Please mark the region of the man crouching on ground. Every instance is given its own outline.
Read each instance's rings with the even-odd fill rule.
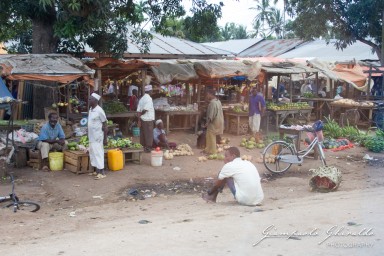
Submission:
[[[256,168],[251,162],[240,159],[240,150],[236,147],[230,147],[225,153],[225,158],[224,160],[225,164],[218,175],[218,179],[210,190],[202,196],[205,201],[210,202],[216,202],[217,194],[220,193],[226,184],[239,204],[253,206],[260,204],[264,197],[263,191],[261,186],[259,173]]]

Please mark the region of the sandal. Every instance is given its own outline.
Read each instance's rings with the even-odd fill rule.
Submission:
[[[106,177],[107,176],[99,173],[99,174],[93,179],[98,180],[102,179]]]
[[[43,166],[41,170],[44,171],[49,172],[50,170],[48,166]]]
[[[90,176],[97,176],[99,174],[97,172],[93,172],[88,174]]]

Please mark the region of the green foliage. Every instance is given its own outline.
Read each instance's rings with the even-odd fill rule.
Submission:
[[[247,35],[246,27],[240,25],[236,25],[236,24],[232,22],[233,23],[226,23],[224,27],[220,29],[220,32],[223,40],[240,39],[244,39],[248,38],[248,33]]]
[[[184,16],[186,12],[181,1],[177,0],[144,0],[140,2],[131,0],[27,0],[1,0],[0,5],[0,41],[6,42],[12,40],[17,40],[21,47],[17,46],[13,47],[13,51],[20,52],[22,48],[28,50],[32,47],[34,53],[75,52],[82,53],[85,42],[97,52],[119,57],[127,49],[127,38],[128,32],[143,52],[147,51],[151,36],[142,28],[150,22],[156,31],[164,32],[169,18],[175,19]],[[219,29],[217,25],[217,19],[221,17],[222,1],[218,4],[211,4],[204,0],[192,0],[192,15],[187,23],[189,36],[195,41],[200,42],[220,38]],[[44,48],[38,40],[31,40],[31,38],[42,38],[42,34],[52,47]],[[46,35],[45,31],[53,31],[52,35]],[[25,36],[27,40],[20,40]]]
[[[326,121],[324,124],[323,131],[323,135],[328,138],[335,138],[335,139],[339,138],[343,136],[343,132],[342,129],[335,120],[331,119],[330,117],[328,118],[325,117]]]
[[[253,26],[254,32],[251,36],[256,37],[260,36],[263,38],[275,38],[273,34],[278,38],[282,38],[282,34],[284,26],[284,21],[283,16],[280,10],[273,6],[278,2],[276,0],[272,1],[272,6],[269,0],[256,0],[256,7],[249,8],[258,12],[253,21]]]
[[[382,137],[376,137],[370,136],[372,137],[369,137],[365,140],[364,145],[367,149],[373,152],[378,153],[384,150],[384,138]]]
[[[355,42],[360,41],[371,46],[380,58],[380,50],[382,43],[382,14],[384,10],[384,1],[380,0],[348,1],[330,0],[287,0],[287,11],[294,19],[291,25],[296,35],[303,39],[310,39],[322,37],[325,38],[337,38],[335,45],[337,49],[343,49]]]
[[[384,138],[384,131],[380,129],[377,129],[376,132],[376,136],[380,138]]]
[[[350,140],[350,141],[354,141],[359,140],[361,132],[360,131],[357,127],[350,126],[346,126],[342,128],[341,127],[342,133],[342,137],[344,137]]]

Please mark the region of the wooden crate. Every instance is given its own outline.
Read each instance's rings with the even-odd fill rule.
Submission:
[[[88,153],[86,153],[79,151],[64,151],[64,158],[65,164],[64,168],[74,173],[79,174],[92,172],[92,169],[90,165],[90,162]]]
[[[38,170],[42,169],[42,161],[41,154],[40,150],[36,149],[29,149],[28,152],[28,156],[29,160],[27,161],[27,165],[33,168],[34,169],[38,169]]]
[[[124,158],[124,164],[127,161],[135,162],[139,164],[141,164],[142,160],[142,155],[143,149],[124,149],[122,150]]]

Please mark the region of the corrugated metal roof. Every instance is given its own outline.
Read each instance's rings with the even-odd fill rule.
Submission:
[[[263,40],[262,38],[252,38],[248,39],[242,39],[223,41],[219,42],[203,43],[203,45],[204,45],[231,52],[235,54],[236,55],[245,50],[249,48]]]
[[[273,40],[264,40],[241,52],[236,56],[243,57],[275,57],[280,55],[293,49],[303,43],[303,40],[293,39],[277,39]]]
[[[182,39],[174,37],[163,36],[159,34],[155,33],[150,33],[154,36],[149,46],[149,50],[148,54],[173,55],[202,55],[200,56],[209,55],[232,55],[232,53],[226,50],[218,49],[205,45]],[[130,40],[128,40],[128,49],[125,53],[132,54],[141,54],[139,47]]]
[[[24,54],[20,55],[8,54],[2,54],[0,57],[0,65],[3,65],[11,67],[11,74],[42,74],[49,75],[78,74],[83,74],[92,75],[96,72],[85,65],[78,59],[69,55],[61,54]]]
[[[334,44],[336,40],[331,40],[328,46],[325,40],[317,40],[308,42],[293,50],[278,56],[282,58],[298,58],[311,59],[316,58],[320,60],[331,61],[349,61],[354,59],[358,60],[371,59],[377,60],[378,59],[377,55],[372,53],[372,48],[369,46],[358,41],[353,44],[345,49],[341,50],[337,50]]]

